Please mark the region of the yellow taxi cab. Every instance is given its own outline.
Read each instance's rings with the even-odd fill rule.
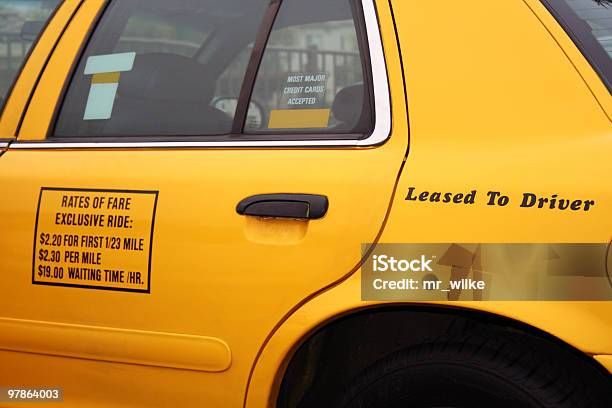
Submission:
[[[26,406],[29,402],[54,401],[68,407],[503,407],[556,408],[612,406],[612,188],[612,2],[605,0],[414,1],[410,0],[2,0],[0,12],[0,406]]]

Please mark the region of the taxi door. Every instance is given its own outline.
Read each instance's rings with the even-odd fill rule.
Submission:
[[[223,4],[215,1],[141,2],[140,9],[151,7],[147,16],[139,16],[134,26],[120,20],[132,12],[128,1],[84,0],[53,51],[33,95],[15,141],[0,159],[0,226],[0,362],[0,383],[15,386],[40,385],[63,388],[64,405],[103,404],[107,406],[242,406],[250,373],[259,351],[278,325],[307,299],[339,282],[360,266],[362,244],[375,242],[383,227],[409,141],[402,74],[390,10],[387,1],[348,1],[318,2],[315,8],[305,7],[303,2],[266,0],[251,45],[245,40],[247,72],[256,83],[234,89],[238,102],[217,93],[211,103],[219,111],[245,115],[246,121],[223,136],[173,135],[169,123],[179,113],[184,116],[175,126],[212,126],[189,115],[192,101],[179,100],[158,111],[167,119],[154,126],[156,115],[150,112],[183,85],[149,88],[145,105],[129,105],[143,83],[133,79],[137,70],[183,69],[163,61],[186,61],[184,56],[166,57],[171,52],[190,54],[195,40],[166,42],[150,52],[150,40],[132,34],[154,14],[156,26],[181,19],[181,26],[239,16],[247,2],[225,1],[233,9],[213,14],[209,9]],[[361,137],[342,130],[350,115],[344,107],[364,90],[371,103],[372,127]],[[102,34],[120,32],[113,25],[127,27],[119,50],[90,51],[113,41]],[[82,82],[84,95],[78,115],[65,111],[77,81]],[[237,30],[240,24],[229,24],[201,37],[209,47],[231,27]],[[274,102],[267,92],[284,93],[292,82],[302,94]],[[328,42],[325,15],[338,15],[330,24],[339,34]],[[354,67],[364,63],[362,80],[336,67]],[[216,92],[232,92],[233,81],[218,82]],[[286,58],[287,53],[298,53],[285,64],[274,64],[274,58]],[[263,125],[265,130],[246,135],[246,127]],[[312,128],[323,128],[342,135],[317,134]],[[356,47],[360,43],[361,57],[341,47]],[[180,92],[207,85],[197,80]],[[120,134],[89,137],[89,132],[114,132]],[[267,71],[283,65],[288,72]],[[140,119],[145,127],[133,130]]]

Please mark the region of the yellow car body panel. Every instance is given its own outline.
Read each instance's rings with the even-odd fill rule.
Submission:
[[[612,134],[610,124],[611,96],[587,61],[558,24],[536,0],[445,4],[398,0],[376,0],[391,92],[393,130],[390,139],[381,146],[361,149],[113,149],[9,150],[0,157],[0,214],[6,216],[0,225],[0,262],[2,295],[0,301],[0,384],[63,386],[65,406],[157,406],[272,407],[286,365],[296,347],[315,329],[349,312],[396,303],[360,301],[361,243],[500,242],[609,242],[612,235],[612,193],[610,189]],[[153,248],[150,295],[33,285],[22,277],[31,275],[33,226],[41,187],[152,190],[159,191]],[[612,304],[608,302],[460,302],[435,302],[454,307],[479,310],[515,319],[554,335],[612,369]],[[104,3],[100,0],[84,0],[49,60],[28,108],[17,140],[44,140],[54,119],[56,106],[73,62]],[[523,191],[594,199],[597,204],[590,213],[489,207],[482,203],[469,207],[405,202],[409,186],[443,191],[502,190],[516,200]],[[326,194],[333,204],[325,219],[309,222],[247,219],[236,214],[235,205],[248,195],[280,191]],[[39,70],[53,43],[52,29],[62,21],[58,12],[24,68],[0,123],[1,135],[13,135]],[[60,12],[76,9],[77,2],[66,2]],[[398,177],[410,141],[410,150],[398,181]]]
[[[405,66],[410,118],[410,152],[381,242],[493,242],[609,243],[612,235],[612,193],[608,182],[612,169],[609,154],[612,147],[612,130],[609,119],[601,107],[609,105],[612,95],[599,95],[604,103],[600,104],[574,65],[523,2],[483,3],[474,8],[461,27],[452,23],[464,5],[460,4],[448,5],[441,10],[432,6],[398,1],[394,5]],[[592,211],[563,211],[556,209],[489,206],[484,198],[471,205],[436,205],[429,202],[405,202],[410,185],[418,190],[464,192],[476,189],[481,196],[489,191],[501,191],[520,204],[522,192],[530,192],[546,198],[556,193],[560,198],[596,200]],[[449,47],[442,53],[432,51],[432,44],[442,44],[450,34],[443,29],[428,33],[428,41],[420,40],[434,12],[441,26],[454,26],[453,41],[471,47]],[[508,21],[522,21],[521,25],[503,24],[490,15],[504,15]],[[483,30],[492,34],[484,38],[480,35]],[[407,226],[418,233],[407,233]],[[444,120],[439,119],[443,110]]]
[[[49,56],[62,33],[66,25],[80,5],[81,0],[65,0],[57,10],[32,50],[31,54],[27,60],[6,104],[3,109],[0,121],[0,139],[7,138],[7,139],[14,138],[24,110],[27,108],[28,100],[32,92],[38,78]]]
[[[596,355],[598,356],[594,356],[594,357],[599,363],[605,367],[611,372],[612,372],[612,355]]]

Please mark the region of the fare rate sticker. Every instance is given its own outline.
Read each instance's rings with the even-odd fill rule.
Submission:
[[[37,284],[150,293],[150,266],[155,215],[158,191],[71,189],[42,187],[40,192],[35,229],[32,280],[33,284]]]

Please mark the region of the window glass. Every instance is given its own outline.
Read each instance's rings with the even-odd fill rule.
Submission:
[[[552,7],[561,23],[568,29],[579,47],[593,65],[609,88],[612,88],[612,0],[545,0]]]
[[[231,133],[239,97],[265,13],[269,10],[270,0],[116,0],[111,3],[89,42],[70,83],[54,131],[55,137],[136,136],[170,136],[225,135]],[[373,127],[369,73],[364,71],[366,54],[364,36],[358,35],[360,4],[359,0],[283,0],[269,37],[257,75],[245,125],[245,133],[369,133]]]
[[[606,0],[563,0],[570,6],[577,16],[588,24],[591,35],[603,46],[609,56],[612,56],[612,1]]]
[[[48,19],[61,0],[22,0],[16,1],[0,0],[0,106],[2,106],[14,81],[18,74],[31,46],[42,30]]]
[[[191,58],[195,56],[201,46],[210,33],[210,27],[200,26],[193,27],[181,25],[180,19],[171,14],[163,16],[143,10],[138,10],[128,18],[124,32],[120,36],[115,52],[135,52],[141,54],[159,52],[176,54]]]
[[[227,108],[228,98],[238,98],[254,42],[270,0],[114,0],[110,5],[95,31],[75,72],[60,111],[54,134],[59,137],[197,135],[214,135],[231,133],[234,112]]]
[[[369,93],[369,84],[364,73],[362,58],[365,54],[358,33],[358,2],[350,0],[284,0],[270,36],[256,80],[251,102],[250,117],[262,117],[261,126],[251,126],[248,120],[244,131],[258,133],[369,133],[373,127]]]

